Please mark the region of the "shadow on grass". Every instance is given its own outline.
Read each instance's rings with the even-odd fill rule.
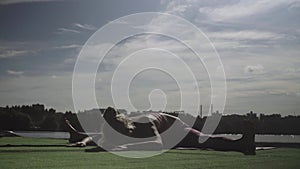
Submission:
[[[0,148],[0,153],[24,153],[39,152],[81,152],[79,151],[84,152],[84,149],[19,149],[7,150],[9,149],[1,150]]]
[[[8,153],[33,152],[67,152],[80,151],[84,152],[84,149],[82,148],[67,148],[66,145],[60,144],[54,145],[52,144],[46,145],[45,144],[41,145],[23,144],[19,145],[8,144],[4,145],[0,145],[0,153]],[[41,149],[38,149],[39,148]]]
[[[16,145],[12,144],[6,144],[4,145],[0,145],[0,149],[2,147],[66,147],[66,145],[60,144],[62,145],[58,144],[56,145],[50,144],[46,145],[48,144],[44,145],[46,144],[34,144],[36,145],[30,144],[20,144]]]

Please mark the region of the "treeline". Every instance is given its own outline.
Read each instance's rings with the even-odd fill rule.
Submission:
[[[222,134],[226,133],[235,134],[239,134],[243,132],[244,128],[244,124],[245,120],[249,120],[250,121],[255,125],[257,135],[258,134],[273,134],[278,135],[282,134],[291,135],[300,135],[300,116],[290,116],[292,115],[282,117],[280,114],[273,114],[269,115],[261,114],[258,117],[256,113],[251,112],[245,115],[237,115],[237,114],[222,116],[222,117],[218,126],[215,131],[215,134]],[[197,119],[194,125],[194,128],[198,129],[202,129],[203,126],[206,119],[206,117],[202,118],[197,117]]]
[[[0,107],[0,130],[20,130],[24,131],[31,130],[56,131],[66,131],[67,128],[65,124],[65,118],[68,118],[76,127],[80,128],[80,125],[75,114],[69,111],[64,113],[60,112],[56,112],[56,110],[52,108],[48,109],[45,109],[44,105],[40,104],[34,104],[32,105],[12,106]]]
[[[103,120],[101,116],[105,109],[95,109],[87,111],[79,112],[76,114],[69,111],[63,112],[56,112],[54,108],[47,109],[41,104],[32,104],[34,105],[12,106],[0,107],[0,130],[31,130],[54,131],[67,131],[67,127],[65,123],[65,119],[68,119],[74,127],[80,131],[84,131],[83,130],[80,124],[84,123],[85,132],[99,132]],[[243,123],[245,119],[252,121],[256,127],[256,133],[261,134],[291,134],[300,135],[300,116],[287,116],[283,117],[279,114],[265,115],[261,113],[258,117],[256,113],[251,112],[245,115],[235,115],[237,114],[223,116],[215,132],[215,134],[229,133],[234,134],[242,133],[243,127]],[[183,121],[192,126],[196,129],[201,130],[207,118],[208,117],[195,117],[187,113],[176,113],[164,112],[172,115],[180,117]],[[216,113],[212,115],[220,116],[221,115]],[[81,123],[79,122],[78,117],[80,118]]]

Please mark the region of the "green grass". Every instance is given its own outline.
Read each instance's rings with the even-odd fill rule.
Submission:
[[[83,148],[51,147],[0,147],[0,169],[13,168],[68,168],[72,169],[81,168],[106,168],[104,169],[134,168],[138,169],[145,168],[154,169],[164,168],[179,169],[220,168],[228,168],[232,169],[237,168],[253,168],[257,169],[262,168],[268,168],[273,169],[282,168],[286,169],[291,168],[300,168],[300,149],[288,149],[282,148],[270,150],[258,151],[256,156],[244,156],[243,154],[234,152],[222,152],[198,150],[172,150],[150,158],[139,159],[135,159],[120,157],[110,153],[105,152],[95,153],[85,153]],[[9,143],[13,145],[28,144],[55,144],[62,145],[68,142],[66,140],[44,139],[14,138],[0,138],[0,145],[5,145]]]

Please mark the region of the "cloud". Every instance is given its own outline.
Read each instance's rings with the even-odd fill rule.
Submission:
[[[244,68],[244,72],[247,74],[259,74],[264,72],[264,67],[262,65],[258,64],[259,65],[249,65]]]
[[[97,28],[95,26],[87,24],[74,23],[74,27],[75,26],[82,29],[89,30],[96,30]]]
[[[297,2],[297,0],[279,0],[275,1],[271,0],[255,0],[257,1],[249,0],[242,0],[244,1],[239,1],[236,3],[230,3],[226,5],[219,7],[203,7],[199,9],[199,12],[206,14],[210,19],[217,21],[221,21],[233,19],[237,19],[251,16],[269,12],[270,10],[275,8],[279,6],[287,5],[293,2]]]
[[[291,95],[291,93],[287,91],[283,90],[270,90],[266,92],[268,93],[266,94],[275,95],[288,95],[286,96]],[[296,96],[296,93],[295,94]]]
[[[54,47],[56,49],[75,49],[80,48],[83,46],[75,44],[70,44],[72,45],[65,45]]]
[[[184,1],[177,0],[173,1],[161,1],[166,7],[165,11],[172,14],[178,15],[188,20],[204,31],[206,33],[217,40],[228,40],[224,44],[228,42],[233,43],[233,41],[238,41],[235,43],[244,43],[237,46],[240,47],[251,47],[251,45],[265,47],[270,47],[278,44],[279,43],[294,43],[297,38],[297,25],[292,18],[296,17],[297,13],[285,11],[291,9],[298,8],[299,0],[279,0],[275,2],[271,0],[243,0],[239,1],[231,0],[218,1],[208,0],[203,0],[199,1],[195,0]],[[164,21],[168,23],[173,21]],[[229,45],[226,45],[230,48],[233,48]]]
[[[29,51],[25,50],[6,50],[0,53],[0,58],[7,58],[23,55],[29,53]]]
[[[1,0],[0,3],[0,5],[7,5],[21,3],[28,3],[39,2],[43,2],[58,1],[63,1],[61,0]]]
[[[63,63],[66,64],[74,64],[76,62],[76,58],[66,58]]]
[[[95,26],[87,24],[86,24],[75,23],[70,26],[73,28],[58,28],[56,32],[54,32],[58,34],[67,33],[73,33],[78,34],[82,32],[82,30],[86,30],[90,31],[98,29]],[[79,29],[81,30],[78,30]]]
[[[214,38],[218,39],[233,40],[275,40],[280,39],[284,37],[284,35],[274,33],[265,31],[247,30],[244,30],[240,31],[230,31],[232,32],[224,31],[208,33],[208,36]]]
[[[291,10],[299,10],[300,6],[300,2],[298,1],[299,2],[294,2],[290,4],[288,9]]]
[[[114,21],[110,21],[107,23],[112,24],[128,24],[128,22],[119,20],[112,20]]]
[[[45,43],[40,41],[10,41],[0,40],[0,59],[10,58],[20,56],[26,56],[35,55],[39,53],[39,51],[43,50]]]
[[[72,29],[64,28],[58,28],[58,32],[55,33],[60,33],[58,34],[66,32],[67,33],[80,33],[80,31]]]
[[[11,70],[7,70],[6,72],[11,75],[14,75],[19,76],[24,74],[24,72],[22,71]]]

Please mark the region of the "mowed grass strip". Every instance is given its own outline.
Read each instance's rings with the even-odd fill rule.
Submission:
[[[257,169],[262,168],[268,168],[272,169],[283,168],[287,169],[292,168],[296,169],[300,167],[300,149],[288,149],[282,148],[270,150],[258,151],[256,156],[244,156],[243,154],[235,152],[223,152],[200,150],[172,150],[153,157],[140,159],[125,158],[107,152],[93,153],[85,153],[83,148],[51,147],[0,147],[0,169],[13,168],[66,168],[64,169],[91,168],[118,169],[140,169],[147,168],[151,169],[156,168],[184,169],[215,168],[226,168],[230,169],[237,168],[253,168]],[[68,140],[42,139],[20,138],[0,138],[0,145],[4,145],[9,144],[13,145],[28,144],[62,144],[66,144]]]

